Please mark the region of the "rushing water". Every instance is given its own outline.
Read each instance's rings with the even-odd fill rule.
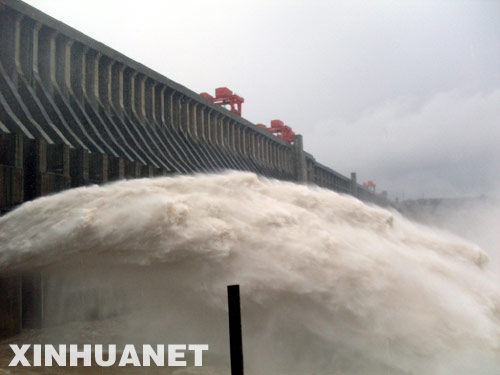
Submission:
[[[78,188],[35,200],[0,218],[0,273],[14,273],[42,269],[47,276],[48,317],[58,323],[76,318],[84,322],[72,322],[39,331],[27,331],[13,341],[66,343],[85,342],[110,343],[206,343],[211,346],[202,371],[209,373],[227,373],[228,357],[226,284],[241,284],[243,329],[246,372],[250,374],[444,374],[500,374],[500,278],[488,267],[488,255],[477,246],[452,235],[413,223],[394,212],[366,205],[356,199],[327,190],[259,178],[249,173],[228,172],[224,174],[122,181],[107,185]]]

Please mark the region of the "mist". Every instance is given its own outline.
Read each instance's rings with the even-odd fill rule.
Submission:
[[[425,224],[460,236],[468,240],[477,244],[488,253],[491,260],[489,265],[500,275],[500,234],[497,228],[500,215],[500,202],[498,197],[493,197],[481,196],[475,197],[451,199],[439,199],[408,201],[403,203],[401,207],[402,212],[410,218],[417,221]]]

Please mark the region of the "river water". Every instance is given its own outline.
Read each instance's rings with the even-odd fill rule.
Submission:
[[[27,331],[2,343],[0,351],[0,373],[53,373],[44,369],[10,369],[6,366],[12,356],[6,343],[58,343],[210,344],[202,368],[171,368],[165,373],[186,374],[190,373],[221,374],[229,373],[226,284],[240,284],[246,374],[416,374],[421,375],[500,374],[500,275],[489,265],[488,254],[477,245],[446,232],[409,221],[395,212],[367,205],[354,198],[323,189],[260,178],[251,173],[229,172],[220,174],[133,180],[74,189],[32,201],[0,218],[0,273],[41,271],[46,277],[47,318],[53,327]],[[61,372],[102,374],[103,369],[65,369]],[[103,373],[130,371],[150,373],[157,369],[111,369]]]

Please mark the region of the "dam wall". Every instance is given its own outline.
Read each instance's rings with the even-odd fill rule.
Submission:
[[[66,189],[91,184],[100,184],[119,179],[220,171],[228,169],[250,171],[266,177],[313,184],[339,192],[353,195],[365,201],[386,206],[389,201],[357,184],[355,173],[347,177],[320,163],[303,148],[302,136],[296,135],[293,143],[288,143],[241,117],[215,104],[196,93],[18,0],[0,0],[0,213],[6,213],[21,203]],[[10,336],[24,327],[41,325],[43,298],[41,276],[31,275],[0,275],[0,336]]]

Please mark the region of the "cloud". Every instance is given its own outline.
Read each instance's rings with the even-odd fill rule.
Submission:
[[[372,109],[353,122],[339,121],[330,117],[313,128],[306,137],[306,144],[313,144],[317,159],[345,173],[355,169],[362,179],[374,179],[384,188],[400,194],[404,191],[407,197],[469,195],[494,193],[499,186],[500,149],[497,144],[500,139],[500,115],[498,111],[500,88],[490,92],[473,94],[456,90],[438,93],[419,105],[409,100],[395,100]]]

